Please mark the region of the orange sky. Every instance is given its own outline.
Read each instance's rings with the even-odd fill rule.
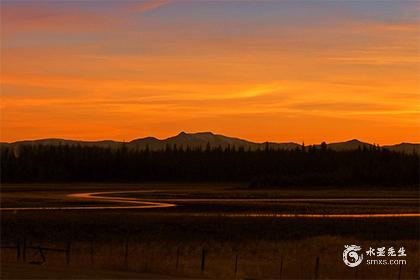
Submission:
[[[1,1],[1,141],[56,137],[60,138],[92,140],[101,139],[128,140],[145,136],[168,137],[183,131],[192,132],[207,131],[259,141],[320,143],[346,140],[355,138],[372,143],[387,144],[403,142],[420,142],[420,100],[419,21],[414,2],[381,2],[359,3],[325,1],[309,2],[231,2],[157,1],[127,2],[68,2],[40,4],[36,1]]]

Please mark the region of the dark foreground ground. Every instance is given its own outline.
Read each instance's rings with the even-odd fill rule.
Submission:
[[[1,213],[1,249],[2,278],[50,278],[58,273],[63,278],[151,278],[151,276],[206,278],[245,279],[329,278],[402,279],[416,279],[420,278],[419,265],[419,246],[420,222],[418,217],[374,218],[316,218],[232,217],[223,214],[231,213],[419,213],[418,201],[374,202],[365,201],[337,202],[236,203],[235,198],[337,197],[370,198],[418,198],[418,191],[346,190],[325,189],[285,190],[279,191],[267,190],[253,191],[236,186],[182,185],[24,185],[2,186],[2,207],[21,207],[37,205],[92,205],[100,202],[59,200],[66,194],[77,192],[160,189],[162,193],[142,195],[150,200],[193,197],[229,198],[232,202],[204,203],[181,203],[176,207],[157,209],[16,211]],[[342,260],[344,245],[360,245],[365,259],[386,260],[406,260],[406,264],[388,265],[363,263],[355,268],[347,267]],[[406,257],[368,257],[365,252],[370,247],[405,248]]]

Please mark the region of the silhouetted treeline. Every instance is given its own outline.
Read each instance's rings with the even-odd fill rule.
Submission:
[[[62,146],[34,145],[15,148],[5,146],[1,147],[1,182],[166,182],[245,182],[253,186],[330,185],[370,185],[393,186],[414,186],[419,184],[419,155],[392,152],[378,148],[362,149],[350,151],[329,151],[324,145],[319,148],[309,147],[302,147],[295,150],[266,150],[249,151],[242,148],[190,149],[167,148],[161,151],[135,150],[124,147],[119,149],[79,146]]]

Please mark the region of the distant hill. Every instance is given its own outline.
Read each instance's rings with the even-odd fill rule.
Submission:
[[[416,153],[420,154],[420,144],[406,143],[399,143],[401,144],[383,146],[383,148],[385,148],[392,151],[410,153]]]
[[[225,148],[229,146],[242,147],[246,148],[257,149],[261,144],[251,142],[237,138],[226,137],[226,136],[214,134],[210,132],[190,133],[181,132],[181,133],[175,136],[166,139],[160,140],[156,138],[151,137],[138,139],[132,141],[128,143],[128,146],[139,148],[145,148],[148,144],[150,149],[154,150],[159,149],[164,149],[168,145],[172,147],[175,145],[179,148],[183,147],[184,148],[188,147],[193,148],[199,147],[204,148],[209,144],[211,148],[220,147]]]
[[[129,142],[121,142],[109,140],[97,141],[83,141],[60,139],[53,138],[47,139],[31,140],[19,141],[11,143],[0,142],[0,145],[4,146],[17,147],[24,145],[70,145],[93,146],[109,148],[118,148],[124,145],[128,148],[143,150],[147,148],[151,150],[164,150],[167,146],[181,148],[200,148],[205,149],[208,145],[212,148],[223,147],[221,148],[234,147],[254,150],[263,149],[267,146],[272,149],[280,149],[289,150],[298,148],[302,145],[293,142],[281,143],[270,142],[258,143],[253,142],[242,139],[216,134],[209,132],[189,133],[181,132],[178,135],[164,139],[158,139],[154,137],[150,137],[135,139]],[[354,150],[360,148],[366,148],[373,147],[373,144],[362,142],[356,139],[350,141],[330,143],[327,144],[328,149],[340,151],[347,150]],[[384,146],[382,147],[392,151],[411,153],[412,152],[420,153],[420,144],[406,143],[400,143],[402,144]],[[321,145],[313,145],[318,147]]]
[[[375,145],[363,142],[362,142],[356,139],[355,139],[343,142],[328,143],[327,146],[329,149],[338,151],[351,150],[355,150],[359,148],[369,148],[374,146]]]
[[[1,142],[0,145],[16,146],[27,145],[75,145],[88,146],[109,147],[117,147],[123,143],[110,140],[92,141],[88,141],[70,140],[55,138],[46,138],[48,139],[26,140],[13,142],[11,143]]]

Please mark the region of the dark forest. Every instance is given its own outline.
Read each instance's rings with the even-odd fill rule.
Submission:
[[[307,186],[387,186],[391,187],[410,186],[419,186],[419,155],[393,152],[377,147],[360,149],[349,151],[331,151],[324,145],[318,148],[313,146],[303,147],[293,150],[273,150],[269,148],[253,151],[233,147],[196,149],[171,147],[159,151],[129,149],[124,147],[118,149],[67,145],[30,145],[17,147],[1,147],[1,183],[54,182],[241,182],[253,187]]]

